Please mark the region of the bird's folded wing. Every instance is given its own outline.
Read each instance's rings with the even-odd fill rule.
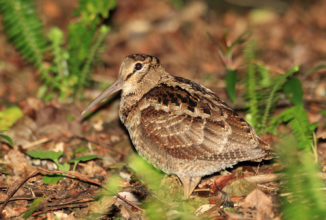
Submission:
[[[193,160],[207,160],[226,161],[231,160],[240,161],[255,158],[260,155],[263,156],[264,152],[258,148],[258,141],[250,125],[232,112],[228,112],[228,118],[218,118],[217,120],[207,117],[196,116],[189,114],[185,111],[167,110],[156,105],[155,107],[150,105],[141,111],[141,119],[140,124],[142,135],[150,141],[159,151],[163,151],[175,158]]]

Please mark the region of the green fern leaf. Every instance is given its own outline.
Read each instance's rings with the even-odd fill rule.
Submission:
[[[325,185],[319,177],[318,174],[320,171],[316,163],[313,162],[313,158],[310,152],[302,151],[298,151],[297,146],[299,144],[297,139],[292,136],[284,136],[281,143],[275,147],[279,156],[278,161],[283,170],[280,172],[284,174],[280,176],[281,184],[280,191],[288,195],[280,198],[282,202],[283,218],[286,219],[324,219],[323,217],[326,213],[326,195],[323,189]]]
[[[46,45],[46,41],[43,35],[43,30],[41,21],[36,13],[33,5],[33,1],[29,0],[17,0],[13,1],[9,0],[0,0],[0,11],[2,15],[2,22],[5,29],[9,38],[20,52],[25,59],[35,64],[38,68],[42,68],[43,55]]]
[[[294,105],[303,105],[303,92],[301,82],[298,78],[294,77],[293,77],[287,81],[284,86],[283,91]]]
[[[275,129],[281,122],[289,123],[291,129],[294,135],[298,141],[298,149],[303,150],[310,150],[310,149],[313,144],[313,133],[316,127],[316,124],[310,124],[307,113],[303,107],[301,106],[295,106],[290,108],[289,108],[284,111],[272,119],[269,128],[270,131],[275,130]]]
[[[260,124],[261,126],[259,127],[263,127],[266,128],[267,121],[269,120],[270,113],[278,100],[278,98],[280,90],[286,82],[287,78],[292,75],[296,72],[299,71],[299,67],[297,66],[295,67],[283,74],[281,76],[274,80],[274,83],[268,97],[266,102],[266,106],[264,110],[263,116]]]
[[[109,17],[110,10],[116,7],[116,0],[79,0],[79,6],[77,10],[76,9],[76,14],[77,16],[81,16],[82,19],[84,24],[89,25],[93,23],[99,23],[99,20],[103,18],[105,19]]]

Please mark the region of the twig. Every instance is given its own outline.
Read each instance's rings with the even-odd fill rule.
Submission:
[[[50,138],[43,138],[41,139],[40,139],[31,143],[27,144],[22,147],[23,149],[27,149],[33,147],[47,142],[51,140]]]
[[[41,168],[38,168],[39,174],[44,175],[62,174],[63,176],[68,177],[74,179],[78,179],[85,182],[91,183],[98,186],[102,188],[105,188],[102,184],[87,177],[79,174],[78,172],[74,171],[64,171],[56,170],[52,171]]]
[[[244,177],[245,180],[252,183],[257,183],[255,184],[270,182],[275,181],[280,178],[281,174],[264,174],[262,175],[252,176]],[[321,179],[325,180],[326,178],[326,173],[319,172],[318,175]]]
[[[26,197],[28,196],[16,196],[11,198],[10,198],[8,202],[16,201],[21,200],[33,200],[39,197],[32,196]],[[2,200],[1,202],[0,200],[0,204],[3,204]]]
[[[69,202],[58,204],[53,204],[49,205],[45,208],[43,206],[42,210],[44,208],[44,210],[37,211],[32,214],[31,216],[36,216],[47,212],[61,209],[66,208],[78,208],[87,207],[87,205],[85,203],[93,202],[95,200],[91,198],[86,198],[78,201],[70,202]]]
[[[39,175],[49,175],[60,174],[66,177],[74,179],[78,179],[82,181],[90,183],[105,189],[105,186],[100,183],[89,178],[85,176],[83,176],[78,173],[74,171],[52,171],[41,168],[37,168],[36,170],[32,172],[29,176],[25,178],[20,182],[8,190],[7,197],[4,201],[0,202],[2,204],[0,208],[0,216],[7,204],[14,195],[24,184],[26,182],[31,178],[36,176]],[[144,211],[142,209],[125,198],[121,196],[118,193],[117,197],[125,202],[138,210]]]
[[[249,182],[251,183],[255,183],[256,184],[269,182],[276,181],[278,179],[279,175],[275,174],[262,174],[264,175],[250,176],[244,178],[244,179]]]
[[[135,204],[134,204],[128,200],[124,197],[120,196],[122,195],[117,194],[117,197],[126,203],[134,208],[138,209],[136,210],[144,211],[144,210],[140,208],[140,207]]]
[[[32,172],[28,177],[24,179],[11,189],[9,188],[7,197],[3,202],[3,203],[0,208],[0,214],[1,216],[4,209],[8,202],[18,190],[23,184],[31,178],[39,174],[39,172],[40,171],[36,170]]]

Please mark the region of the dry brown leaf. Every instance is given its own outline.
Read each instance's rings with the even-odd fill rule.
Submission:
[[[250,193],[240,205],[241,206],[245,209],[251,209],[253,208],[257,210],[256,219],[259,220],[266,220],[271,219],[275,216],[272,210],[273,205],[272,200],[270,196],[268,196],[260,190],[259,189],[255,189]]]
[[[15,177],[19,177],[18,178],[26,176],[26,175],[32,171],[32,166],[31,166],[29,158],[21,152],[15,147],[15,148],[11,150],[5,155],[3,159],[0,160],[0,163],[2,163],[6,164],[11,167]]]

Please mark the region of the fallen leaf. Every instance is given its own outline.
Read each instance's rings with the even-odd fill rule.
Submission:
[[[250,209],[254,208],[257,210],[257,214],[256,219],[266,220],[271,219],[273,219],[274,215],[272,209],[273,205],[271,197],[266,195],[265,193],[258,189],[255,189],[247,196],[243,202],[238,205],[242,206],[244,208]]]
[[[239,179],[229,184],[231,185],[226,186],[223,190],[224,191],[228,194],[229,197],[235,197],[247,195],[256,187],[255,184],[249,182],[244,179]]]

